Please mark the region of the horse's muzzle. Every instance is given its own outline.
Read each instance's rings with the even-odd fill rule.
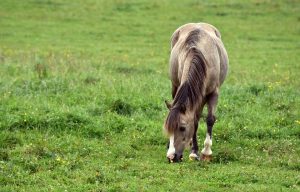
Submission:
[[[173,159],[169,158],[167,158],[169,162],[169,163],[173,163],[182,162],[183,156],[181,155],[174,154],[174,158]]]

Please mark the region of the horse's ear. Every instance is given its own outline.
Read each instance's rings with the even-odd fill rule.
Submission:
[[[168,109],[170,110],[172,106],[171,105],[169,102],[165,100],[165,103]]]
[[[186,106],[182,104],[181,106],[180,104],[180,112],[184,114],[185,114],[186,110]]]

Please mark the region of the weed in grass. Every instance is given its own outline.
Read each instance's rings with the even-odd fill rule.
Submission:
[[[8,161],[9,160],[9,156],[8,151],[4,149],[0,149],[0,160],[3,161]]]
[[[38,62],[35,66],[35,71],[37,72],[38,76],[39,79],[43,79],[47,77],[47,70],[46,65],[39,63]]]
[[[98,80],[100,79],[93,77],[88,77],[86,78],[85,78],[84,82],[87,84],[95,84],[100,81]]]
[[[214,155],[213,160],[213,162],[218,163],[224,164],[235,161],[238,161],[237,152],[231,149],[227,148],[223,148],[221,149],[217,149],[217,151]]]
[[[22,145],[22,141],[19,137],[12,135],[5,134],[1,134],[0,143],[0,148],[3,149],[10,149],[14,148],[18,145]]]
[[[131,115],[133,111],[133,107],[129,104],[125,102],[120,99],[116,99],[118,100],[113,101],[109,109],[110,109],[110,111],[116,112],[118,114],[122,115],[126,115],[130,116]]]

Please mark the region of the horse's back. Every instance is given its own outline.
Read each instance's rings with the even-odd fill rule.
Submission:
[[[207,23],[189,23],[181,26],[177,29],[175,31],[172,35],[171,40],[171,49],[173,49],[173,48],[180,38],[181,39],[186,39],[187,35],[192,31],[198,29],[208,34],[212,37],[214,37],[214,36],[221,39],[221,35],[218,29],[212,25]]]
[[[173,33],[171,41],[171,49],[170,65],[171,79],[173,83],[179,85],[182,73],[184,67],[185,49],[184,49],[186,41],[191,32],[197,30],[198,32],[198,40],[196,46],[203,54],[207,62],[207,92],[211,92],[215,87],[219,87],[225,79],[227,73],[228,59],[227,53],[223,44],[221,40],[221,35],[217,28],[209,24],[205,23],[190,23],[184,25],[180,27]]]

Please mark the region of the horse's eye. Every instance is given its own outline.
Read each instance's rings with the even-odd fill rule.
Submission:
[[[184,132],[186,128],[181,126],[180,128],[179,126],[179,130],[182,132]]]

